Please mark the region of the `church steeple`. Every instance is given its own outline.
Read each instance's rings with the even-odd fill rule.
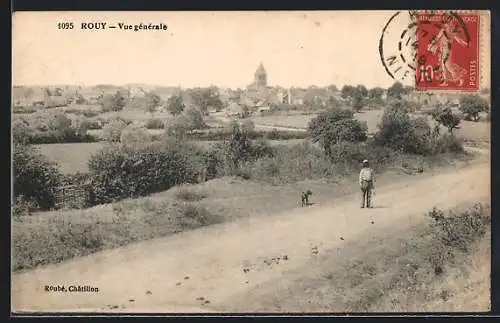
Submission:
[[[254,75],[254,83],[258,85],[265,86],[267,86],[267,74],[265,70],[262,62],[261,61]]]

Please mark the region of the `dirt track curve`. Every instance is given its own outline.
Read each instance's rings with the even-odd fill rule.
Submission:
[[[313,245],[323,250],[339,247],[348,239],[358,239],[370,234],[382,234],[392,226],[406,226],[421,220],[424,212],[433,207],[449,207],[467,201],[490,197],[490,169],[488,163],[476,163],[467,168],[417,180],[411,184],[399,183],[385,187],[377,188],[374,209],[359,209],[358,194],[329,204],[297,209],[287,213],[217,225],[164,238],[147,241],[73,260],[57,265],[52,265],[12,275],[12,311],[26,311],[159,312],[215,312],[220,311],[245,312],[245,308],[231,308],[232,298],[242,295],[258,285],[277,279],[287,279],[287,271],[305,266],[312,261],[311,249]],[[98,287],[99,293],[45,292],[44,285],[84,285]],[[273,264],[273,258],[280,258],[279,264]]]

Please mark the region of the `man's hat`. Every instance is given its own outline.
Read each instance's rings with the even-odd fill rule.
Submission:
[[[362,160],[364,161],[361,163],[366,164],[368,163],[368,160],[364,159],[366,160]]]

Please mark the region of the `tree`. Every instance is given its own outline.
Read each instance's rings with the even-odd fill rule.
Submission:
[[[161,98],[154,92],[150,92],[146,93],[144,98],[145,100],[145,107],[146,111],[147,111],[153,115],[157,108],[161,102]]]
[[[50,120],[49,121],[49,130],[56,131],[65,131],[71,128],[72,123],[71,119],[66,116],[65,114],[61,113],[57,113],[52,115]]]
[[[367,97],[368,93],[368,92],[367,88],[363,85],[357,85],[355,89],[355,95],[358,94],[362,97]]]
[[[393,99],[401,99],[403,95],[405,95],[409,93],[409,88],[402,86],[404,85],[400,82],[395,82],[392,86],[388,88],[387,93],[387,97]]]
[[[175,95],[171,97],[170,97],[167,102],[167,109],[173,116],[181,114],[184,111],[185,107],[182,97],[179,95]]]
[[[14,117],[12,121],[11,128],[12,136],[14,143],[28,144],[29,142],[30,134],[32,130],[29,123],[23,118],[18,117]]]
[[[348,85],[344,85],[341,90],[341,97],[344,99],[352,98],[356,89],[354,86]]]
[[[365,103],[365,96],[363,96],[363,91],[357,89],[354,94],[354,96],[352,99],[352,106],[354,110],[354,111],[359,112],[363,107]]]
[[[123,147],[134,148],[138,148],[146,146],[151,142],[152,138],[151,134],[146,128],[136,125],[130,124],[122,130],[120,137],[120,142]]]
[[[183,114],[185,117],[187,121],[187,128],[189,131],[197,129],[201,129],[205,127],[206,125],[201,112],[198,108],[190,107],[185,110]]]
[[[330,96],[327,101],[327,106],[330,107],[339,107],[341,106],[341,102],[334,96]]]
[[[460,97],[460,106],[459,110],[465,115],[465,120],[471,120],[476,122],[480,119],[479,114],[482,112],[487,112],[489,109],[489,105],[487,101],[481,97],[477,95],[465,95]]]
[[[315,118],[310,121],[308,128],[309,134],[313,142],[318,142],[323,148],[327,156],[331,157],[331,145],[344,141],[354,142],[367,140],[367,129],[366,124],[363,124],[354,119],[354,115],[351,110],[338,108],[331,108],[322,112]]]
[[[56,164],[50,161],[32,146],[26,145],[15,144],[13,148],[13,188],[15,197],[22,196],[29,201],[35,202],[43,211],[55,207],[56,198],[56,194],[60,183],[61,175]]]
[[[400,100],[394,102],[387,108],[385,110],[378,125],[378,130],[375,136],[375,143],[381,146],[388,147],[395,150],[411,153],[416,153],[415,134],[415,126],[402,104]]]
[[[327,90],[330,92],[337,92],[339,91],[336,85],[332,84],[328,86],[327,85]]]
[[[102,134],[103,139],[109,142],[119,142],[121,137],[122,131],[127,127],[127,123],[125,121],[118,119],[116,119],[107,124],[103,127]]]
[[[211,107],[219,111],[224,108],[224,104],[220,99],[218,91],[216,87],[211,87],[207,88],[198,88],[187,90],[194,104],[201,110],[204,115],[208,115],[208,109]]]
[[[432,118],[437,122],[447,128],[450,134],[453,134],[453,130],[455,129],[459,129],[459,125],[461,121],[460,117],[452,112],[451,108],[447,107],[437,106],[431,113]]]
[[[62,88],[58,87],[57,87],[54,92],[54,96],[61,96],[63,95],[63,91]]]
[[[188,129],[189,125],[189,121],[184,114],[179,114],[181,115],[176,115],[175,117],[171,118],[168,119],[165,125],[165,132],[168,136],[172,136],[176,138],[181,140],[183,139],[185,135],[190,129]]]
[[[101,110],[104,112],[114,111],[115,112],[123,110],[126,104],[126,100],[123,94],[118,91],[113,95],[106,95],[101,98]]]
[[[378,87],[374,87],[368,91],[368,98],[372,100],[381,100],[383,95],[384,91],[382,88]]]
[[[249,133],[247,129],[238,124],[238,122],[234,121],[230,124],[231,132],[229,141],[227,144],[227,153],[231,168],[233,172],[239,168],[243,162],[244,162],[250,157],[251,153],[251,141],[249,137]]]

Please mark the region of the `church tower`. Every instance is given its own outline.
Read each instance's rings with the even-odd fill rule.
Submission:
[[[262,62],[261,62],[254,75],[254,84],[260,87],[267,87],[267,74],[263,66]]]

